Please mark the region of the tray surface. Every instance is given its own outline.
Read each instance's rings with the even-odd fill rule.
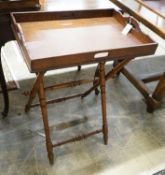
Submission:
[[[51,21],[24,23],[20,23],[24,35],[25,41],[25,45],[32,60],[56,56],[69,55],[79,53],[97,51],[112,49],[122,48],[126,47],[130,47],[142,44],[144,42],[130,34],[127,37],[120,32],[123,30],[124,26],[119,23],[115,18],[111,17],[105,18],[98,18],[74,20],[56,21]]]

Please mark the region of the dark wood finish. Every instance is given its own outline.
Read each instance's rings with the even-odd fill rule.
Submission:
[[[2,66],[1,59],[0,60],[0,82],[3,95],[4,103],[4,108],[2,113],[3,117],[6,117],[8,113],[9,107],[9,99],[7,89],[7,87],[4,75]],[[0,53],[1,55],[1,51]]]
[[[165,71],[162,75],[161,77],[160,75],[160,80],[157,85],[152,95],[153,97],[154,98],[158,100],[161,100],[162,98],[163,93],[164,95],[165,89]]]
[[[128,0],[121,0],[123,1],[115,0],[110,0],[114,3],[124,10],[123,11],[128,13],[140,21],[164,39],[165,39],[165,13],[164,15],[165,9],[165,1],[163,0],[135,0],[138,4],[139,2],[140,7],[137,11],[137,9],[133,9],[129,4]],[[140,79],[136,77],[126,68],[123,68],[121,72],[125,75],[130,82],[139,90],[144,97],[147,105],[147,110],[148,112],[152,112],[161,104],[161,100],[165,91],[165,73],[163,73],[148,75],[144,78]],[[143,14],[141,11],[142,7],[143,7],[147,9],[152,13],[156,15],[159,19],[160,17],[164,23],[159,24],[158,25],[156,21],[155,23],[150,19],[148,18],[148,14]],[[153,81],[157,81],[158,79],[158,82],[153,92],[148,89],[145,84]]]
[[[137,24],[136,24],[126,37],[121,32],[128,22],[135,23],[134,20],[122,16],[120,12],[118,12],[113,9],[106,9],[102,10],[82,10],[72,11],[46,12],[14,13],[11,15],[12,19],[12,27],[16,38],[18,42],[30,72],[35,72],[37,77],[30,94],[28,102],[24,111],[28,112],[30,108],[39,105],[37,104],[32,104],[33,100],[38,92],[46,137],[46,144],[49,162],[52,164],[54,159],[53,152],[53,147],[59,146],[64,144],[83,139],[92,135],[102,132],[103,136],[104,144],[108,144],[108,128],[106,116],[106,98],[105,83],[108,79],[113,77],[118,72],[135,57],[144,55],[153,54],[157,48],[157,44],[141,32]],[[84,97],[97,88],[100,85],[101,93],[102,121],[102,128],[95,131],[54,144],[52,144],[49,128],[47,108],[46,105],[55,102],[60,102],[72,98],[81,96]],[[92,88],[81,94],[75,94],[68,97],[60,97],[62,98],[47,101],[45,95],[45,90],[50,88],[45,88],[43,80],[45,72],[50,70],[55,69],[73,66],[78,66],[84,64],[91,64],[93,63],[98,63],[98,67],[96,71]],[[91,80],[76,81],[78,82],[73,81],[68,83],[64,83],[59,85],[51,86],[50,89],[55,88],[61,88],[70,87],[91,81]],[[105,62],[111,60],[117,60],[121,60],[112,70],[105,75]],[[32,45],[28,45],[28,43],[32,43]],[[44,42],[47,44],[43,46]]]
[[[10,18],[11,20],[9,13],[13,11],[33,10],[35,9],[35,10],[39,8],[39,4],[38,0],[16,0],[12,1],[8,0],[9,1],[0,1],[0,82],[3,96],[4,100],[4,109],[2,113],[3,116],[7,116],[9,108],[9,99],[8,94],[7,87],[5,79],[1,61],[1,49],[3,45],[7,42],[15,39],[11,27],[11,23]]]
[[[32,10],[36,10],[40,8],[40,5],[39,0],[6,0],[2,1],[2,0],[0,2],[0,12],[5,13],[9,13],[13,11],[23,11]]]
[[[155,81],[160,80],[160,78],[162,75],[162,73],[152,73],[154,74],[150,74],[150,76],[147,75],[143,76],[141,80],[145,83],[149,83]]]

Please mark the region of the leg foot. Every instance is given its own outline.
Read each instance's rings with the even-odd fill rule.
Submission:
[[[78,66],[78,71],[81,71],[81,65]]]
[[[95,95],[97,95],[98,96],[100,92],[97,87],[95,90]]]
[[[107,124],[105,125],[103,125],[104,137],[104,144],[107,145],[108,143],[108,128]]]
[[[147,112],[152,113],[154,112],[155,108],[159,106],[160,102],[153,98],[151,94],[150,94],[146,100],[147,110]]]
[[[146,109],[148,113],[153,113],[154,112],[154,108],[150,106],[147,106],[147,109]]]
[[[53,165],[54,163],[54,159],[53,148],[50,149],[52,150],[48,152],[48,158],[50,165]]]
[[[25,113],[28,113],[30,109],[30,108],[27,104],[25,107]]]

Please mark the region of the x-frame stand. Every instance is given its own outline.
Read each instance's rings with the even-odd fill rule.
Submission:
[[[34,107],[40,105],[42,116],[44,127],[45,134],[46,138],[46,145],[48,156],[48,157],[50,164],[53,164],[54,162],[53,148],[64,144],[80,140],[99,133],[103,133],[103,136],[104,144],[108,144],[108,128],[106,114],[106,97],[105,84],[107,79],[111,78],[122,69],[124,65],[125,65],[133,59],[131,58],[127,58],[122,61],[115,67],[109,72],[105,75],[105,62],[99,62],[98,66],[96,70],[95,76],[93,83],[94,84],[89,90],[84,93],[75,95],[70,95],[72,96],[52,100],[50,101],[46,101],[45,90],[49,89],[49,87],[44,87],[44,76],[45,72],[39,72],[35,81],[32,89],[29,96],[28,102],[25,108],[26,113],[27,112],[29,111],[31,107]],[[101,98],[102,118],[102,128],[92,132],[79,136],[70,139],[54,144],[52,142],[50,134],[47,109],[47,104],[49,104],[55,102],[59,102],[76,97],[82,97],[82,98],[86,96],[91,92],[97,88],[99,86],[100,86],[101,92]],[[78,81],[78,83],[74,82],[61,84],[60,87],[69,87],[69,85],[73,86],[74,85],[78,85],[86,83],[89,83],[89,81]],[[38,93],[39,100],[39,104],[32,105],[32,103],[37,93]],[[55,85],[54,88],[58,88],[59,86],[60,85]]]

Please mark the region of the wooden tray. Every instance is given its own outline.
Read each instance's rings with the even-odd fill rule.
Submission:
[[[118,12],[113,9],[103,10],[90,10],[76,11],[54,12],[33,12],[11,13],[13,30],[21,49],[30,72],[38,72],[45,71],[57,68],[60,68],[78,65],[95,63],[104,60],[110,60],[128,57],[134,57],[153,54],[157,48],[157,44],[141,32],[138,27],[131,30],[128,35],[123,35],[122,31],[130,19],[125,18]]]

